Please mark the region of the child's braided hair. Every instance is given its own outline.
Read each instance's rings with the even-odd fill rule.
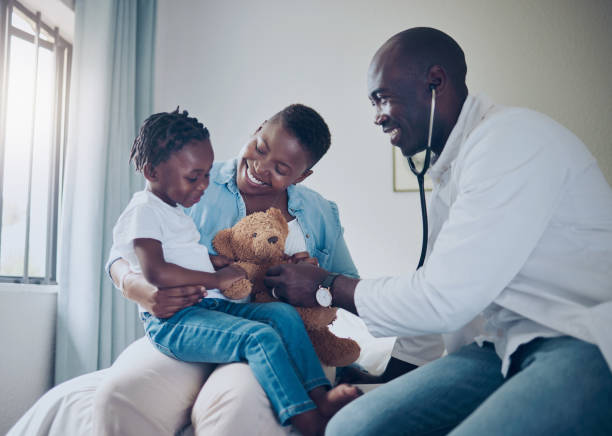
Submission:
[[[132,146],[130,158],[130,162],[134,163],[136,170],[142,172],[146,164],[154,167],[167,160],[173,152],[177,151],[193,140],[203,141],[209,138],[209,130],[194,117],[189,117],[187,111],[179,112],[179,108],[172,112],[163,112],[154,114],[145,120]]]

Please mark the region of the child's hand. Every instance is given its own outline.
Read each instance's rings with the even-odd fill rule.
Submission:
[[[217,288],[223,290],[227,289],[235,282],[239,280],[247,277],[246,273],[243,269],[236,265],[231,265],[221,269],[215,273],[217,280]]]
[[[304,252],[299,252],[294,254],[290,257],[289,258],[289,263],[295,264],[302,263],[307,263],[311,264],[315,266],[318,266],[318,259],[313,257],[310,257],[309,253],[306,251],[302,251]]]
[[[215,271],[220,270],[220,269],[229,265],[233,262],[232,261],[231,259],[225,256],[221,255],[215,255],[209,254],[210,259]]]

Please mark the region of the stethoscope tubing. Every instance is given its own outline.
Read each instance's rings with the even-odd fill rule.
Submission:
[[[428,132],[428,137],[424,162],[422,170],[418,171],[411,157],[408,157],[408,163],[411,170],[416,177],[419,185],[419,189],[423,231],[421,252],[417,270],[424,264],[424,262],[427,250],[428,228],[427,210],[426,207],[424,183],[424,176],[428,169],[429,169],[431,157],[431,143],[433,128],[433,124],[435,108],[435,88],[431,87],[432,95],[430,110]]]

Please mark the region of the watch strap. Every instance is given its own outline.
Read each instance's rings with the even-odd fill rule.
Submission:
[[[327,288],[331,293],[331,288],[335,279],[341,274],[332,272],[330,272],[321,283],[320,286],[321,287]]]

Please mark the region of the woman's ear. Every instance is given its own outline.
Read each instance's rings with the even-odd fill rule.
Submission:
[[[267,120],[263,120],[265,121],[257,128],[253,134],[254,135],[260,132],[263,127],[267,122]]]
[[[307,170],[305,170],[302,175],[297,178],[294,182],[294,184],[300,183],[312,174],[313,174],[313,171],[309,169]]]
[[[149,181],[156,181],[157,179],[157,172],[155,167],[154,167],[150,164],[146,164],[143,169],[143,174],[146,180]]]

